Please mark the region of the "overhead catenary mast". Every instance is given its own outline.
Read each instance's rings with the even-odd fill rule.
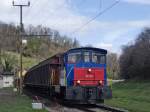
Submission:
[[[20,79],[19,88],[19,92],[22,93],[22,71],[23,73],[22,67],[23,69],[22,64],[22,46],[23,32],[23,22],[22,13],[23,7],[29,7],[30,5],[30,4],[29,0],[27,4],[15,4],[14,0],[12,3],[12,5],[15,7],[19,7],[20,9],[20,40],[19,38],[20,42],[19,40],[20,46]]]

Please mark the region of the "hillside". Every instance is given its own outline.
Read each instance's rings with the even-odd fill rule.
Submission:
[[[40,59],[29,57],[24,57],[23,55],[23,60],[22,58],[23,62],[22,65],[23,63],[23,68],[28,69],[37,64],[41,61]],[[15,58],[16,61],[17,59],[16,64],[20,66],[19,64],[20,64],[19,60],[20,62],[20,54],[12,52],[7,52],[7,54]]]

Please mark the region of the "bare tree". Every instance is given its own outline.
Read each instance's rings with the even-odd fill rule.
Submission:
[[[134,44],[128,45],[123,48],[123,52],[121,56],[120,57],[120,69],[121,75],[123,78],[130,79],[136,78],[139,79],[150,79],[150,73],[149,75],[150,71],[150,28],[146,28],[138,37],[137,39],[136,39]]]
[[[108,53],[107,58],[107,72],[109,77],[113,79],[118,79],[119,77],[119,65],[118,58],[116,53]]]

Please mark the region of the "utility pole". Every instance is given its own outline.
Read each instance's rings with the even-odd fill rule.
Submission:
[[[22,15],[22,11],[23,7],[29,7],[30,5],[30,4],[29,0],[27,4],[15,4],[13,0],[12,5],[16,7],[20,7],[20,79],[19,88],[19,92],[22,93],[22,71],[23,73],[22,67],[23,69],[22,64],[22,49],[23,51],[22,46],[23,32],[24,34],[23,29],[23,24]]]

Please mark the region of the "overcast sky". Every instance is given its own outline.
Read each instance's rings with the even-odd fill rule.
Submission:
[[[116,1],[114,0],[30,0],[32,6],[23,8],[23,21],[25,25],[33,24],[34,25],[43,25],[58,30],[62,35],[66,35],[70,36],[79,40],[81,45],[87,45],[91,44],[93,46],[98,47],[105,48],[113,52],[121,52],[121,46],[126,44],[134,40],[141,31],[146,27],[150,26],[150,0],[121,0],[121,2],[111,9],[105,13],[77,32],[73,34],[71,33],[73,32],[88,21],[97,14],[101,11],[108,7]],[[18,7],[12,7],[12,0],[0,0],[0,21],[6,22],[8,23],[13,22],[11,23],[19,24],[19,11]],[[27,0],[15,0],[16,4],[22,3],[27,3]]]

